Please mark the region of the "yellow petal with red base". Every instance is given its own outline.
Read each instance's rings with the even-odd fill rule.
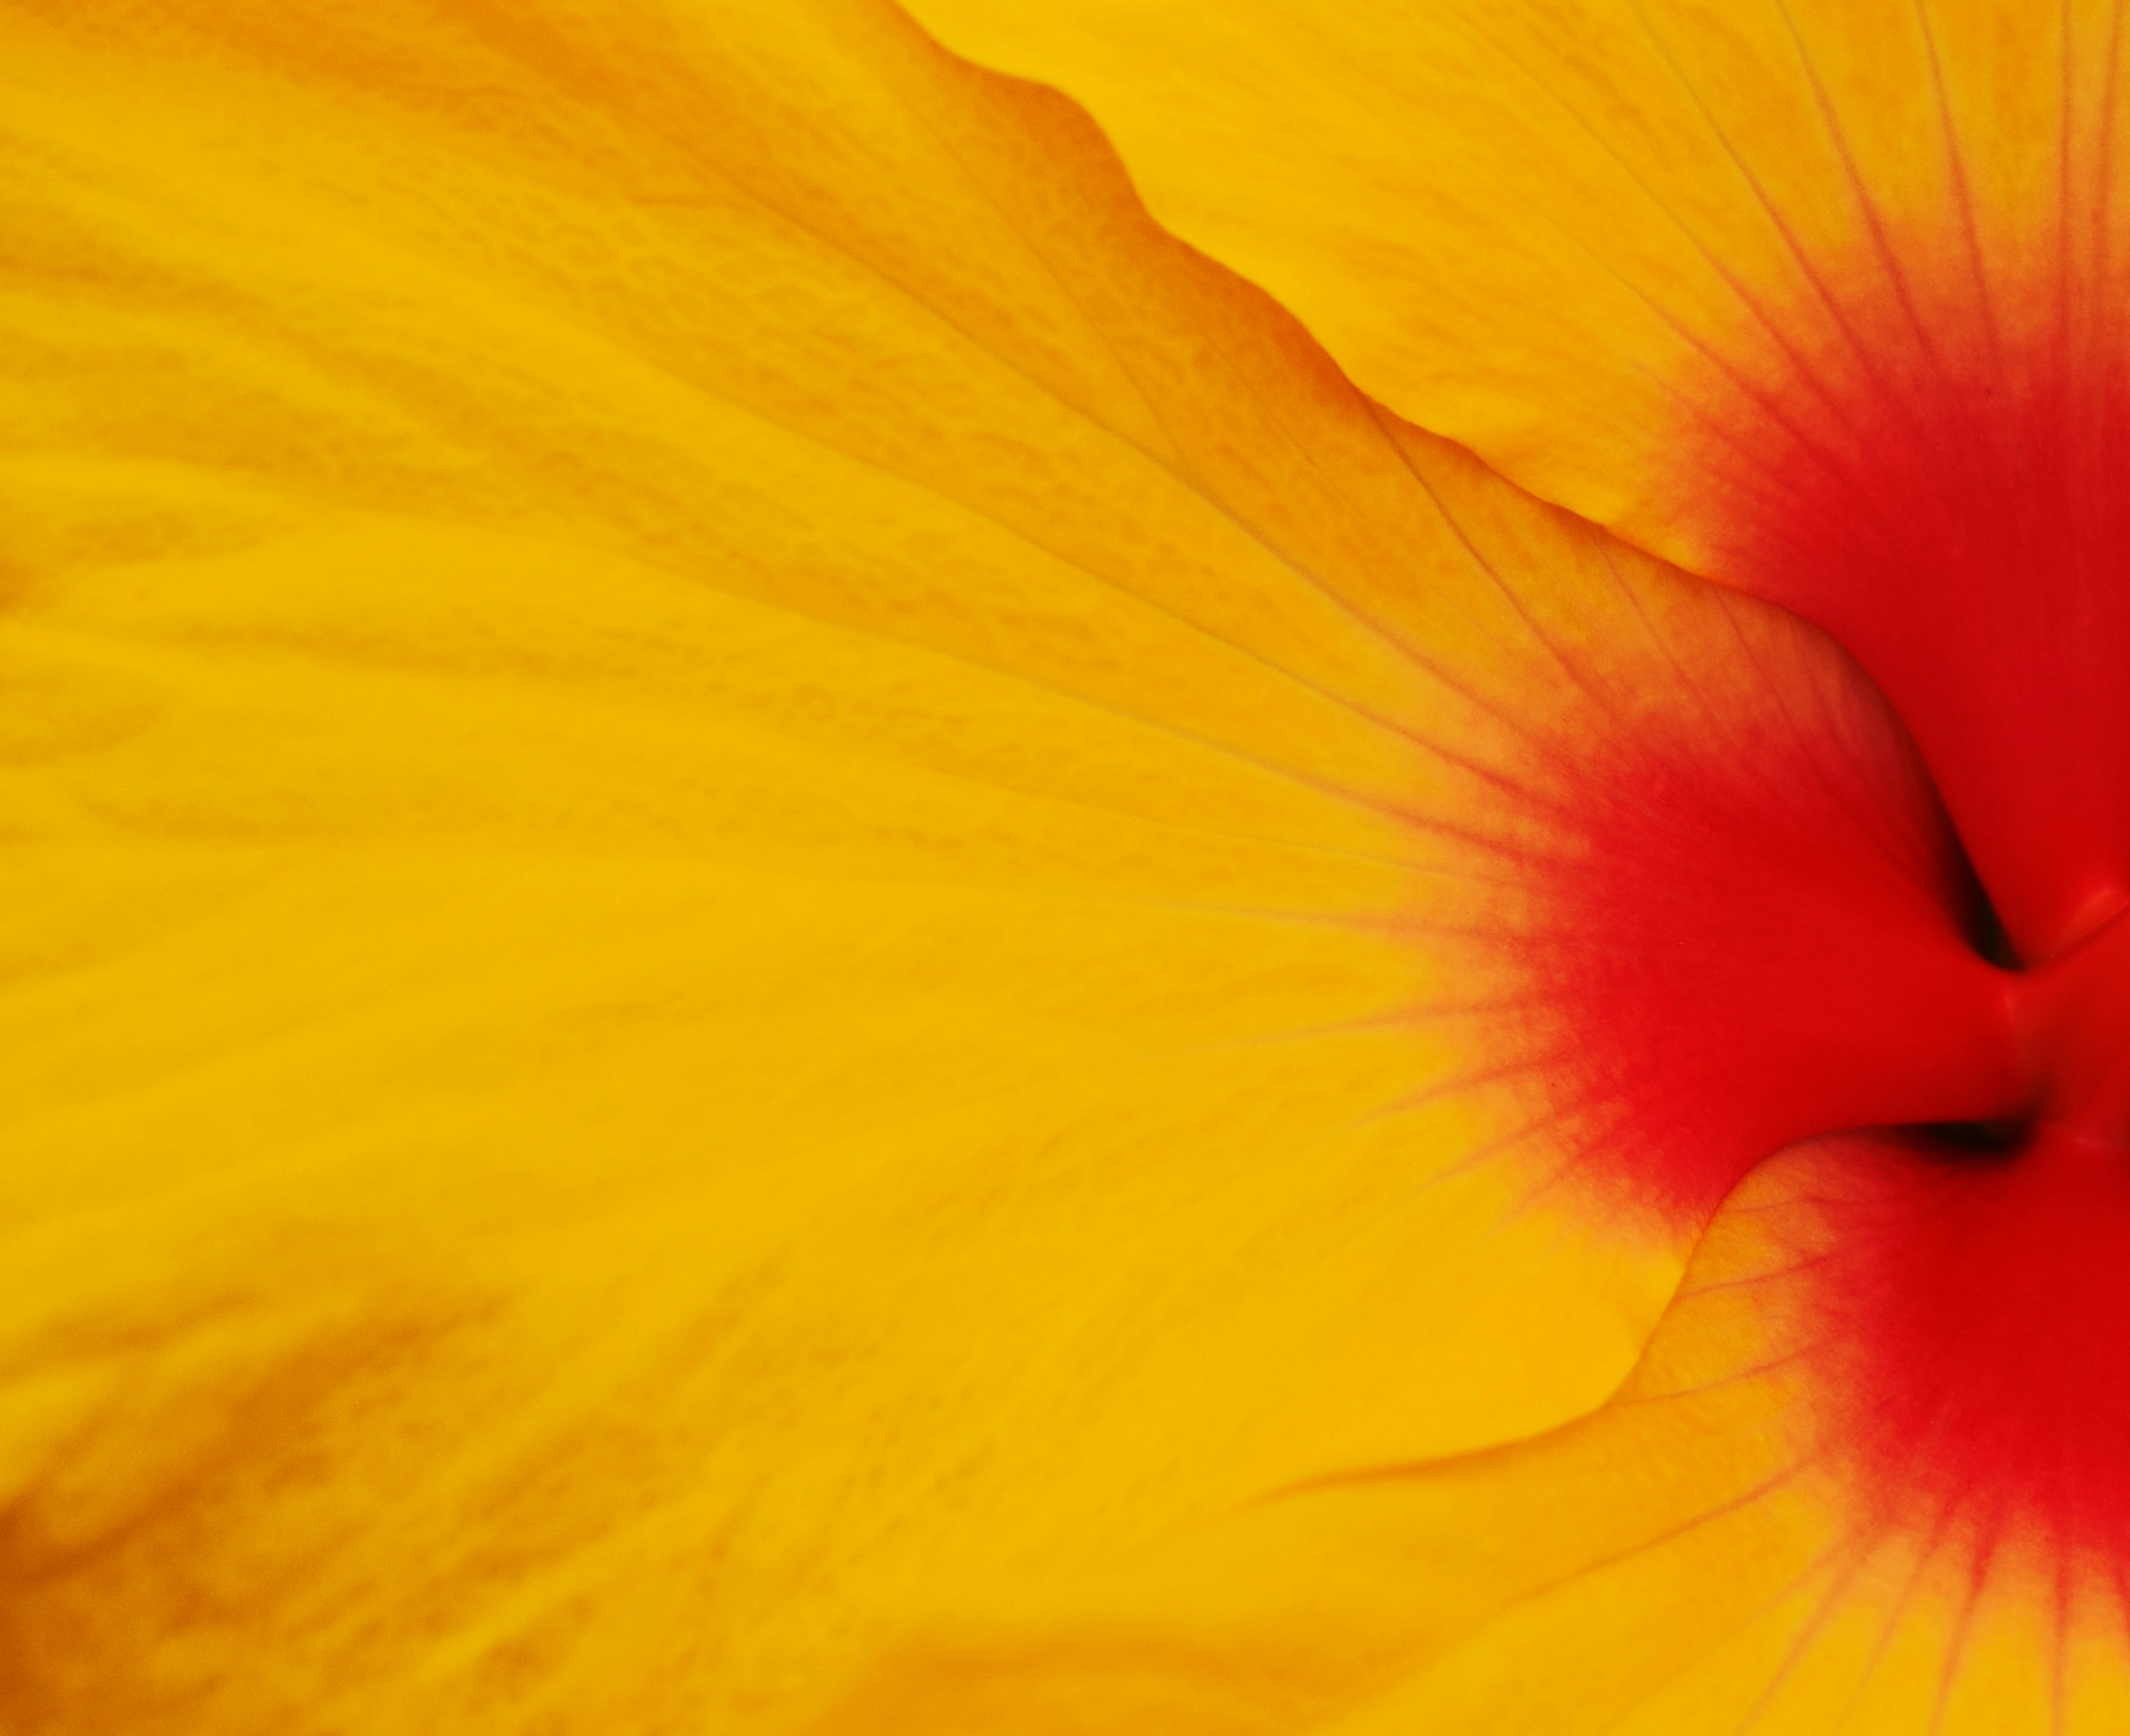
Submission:
[[[1546,1437],[1469,1457],[1297,1487],[1239,1509],[1098,1580],[958,1586],[823,1718],[818,1729],[1074,1733],[1153,1728],[1192,1736],[1311,1729],[1349,1733],[1751,1733],[2106,1732],[2130,1709],[2118,1586],[2104,1561],[2065,1567],[2046,1538],[1981,1537],[1946,1514],[1890,1513],[1914,1491],[1858,1478],[1834,1394],[1862,1340],[1826,1309],[1826,1268],[1851,1263],[1873,1214],[1944,1185],[1934,1158],[1891,1142],[1834,1141],[1799,1147],[1756,1173],[1717,1218],[1636,1376],[1604,1410]]]
[[[2130,693],[2116,675],[2130,638],[2129,532],[2112,478],[2130,433],[2127,376],[2120,9],[2099,0],[2037,7],[1998,0],[1676,0],[1322,7],[1269,0],[1221,7],[1101,0],[1034,7],[922,0],[915,9],[952,46],[1072,92],[1108,127],[1159,217],[1278,296],[1371,393],[1532,487],[1694,570],[1790,606],[1828,629],[1867,667],[1916,737],[2023,958],[2043,959],[2089,934],[2130,896]]]
[[[7,1383],[0,1409],[11,1716],[49,1730],[770,1724],[867,1652],[921,1587],[1009,1562],[1091,1560],[1297,1476],[1526,1433],[1597,1405],[1625,1374],[1742,1146],[1682,1181],[1626,1185],[1586,1161],[1611,1103],[1526,1053],[1534,995],[1572,1044],[1573,1009],[1531,969],[1532,862],[1572,871],[1623,809],[1575,806],[1580,771],[1655,718],[1719,768],[1709,693],[1786,765],[1861,756],[1896,818],[1885,848],[1817,807],[1926,931],[1943,851],[1874,702],[1822,639],[1693,589],[1373,408],[1270,302],[1153,229],[1085,120],[1058,100],[958,65],[882,7],[832,4],[586,15],[514,7],[17,8],[6,26],[7,490]]]
[[[1784,389],[1855,342],[1855,322],[1893,296],[1927,331],[1951,319],[1969,341],[1978,296],[1999,304],[2011,334],[2054,311],[2026,298],[2037,266],[2102,266],[2106,231],[2062,225],[2066,207],[2112,165],[2119,40],[2106,3],[2019,9],[1990,0],[1822,0],[1728,7],[1683,1],[1312,7],[1282,0],[1225,6],[1085,0],[1039,7],[918,0],[911,9],[951,47],[1078,97],[1110,132],[1161,220],[1273,292],[1372,393],[1429,427],[1469,443],[1524,483],[1698,566],[1715,553],[1692,470],[1674,461],[1682,409],[1736,413],[1740,389]]]
[[[1975,891],[1916,754],[1853,662],[1793,618],[1663,569],[1371,403],[1273,303],[1153,227],[1086,118],[1058,97],[972,70],[864,0],[590,14],[469,1],[327,16],[270,6],[19,8],[5,27],[8,249],[7,751],[7,1323],[0,1426],[13,1712],[52,1730],[789,1726],[848,1690],[918,1719],[894,1647],[948,1586],[1085,1573],[1292,1486],[1527,1436],[1597,1407],[1626,1375],[1711,1214],[1768,1151],[1830,1127],[1995,1116],[2022,1088],[2003,976],[1968,944]],[[1586,1547],[1526,1525],[1506,1563],[1450,1556],[1407,1586],[1408,1557],[1295,1543],[1298,1695],[1353,1711],[1421,1683],[1421,1656]],[[1620,1534],[1728,1486],[1731,1451],[1695,1467],[1652,1457]],[[1528,1480],[1486,1471],[1406,1523],[1530,1513]],[[1646,1595],[1692,1613],[1695,1557],[1669,1557]],[[1068,1683],[1015,1715],[1098,1706]],[[2106,995],[2080,975],[2050,1017]]]

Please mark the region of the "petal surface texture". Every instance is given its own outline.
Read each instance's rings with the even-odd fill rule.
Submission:
[[[1827,985],[1795,955],[1827,885],[1860,889],[1825,959],[1855,957],[1856,1052],[1901,1047],[1922,1004],[1989,1049],[1988,974],[1960,961],[1943,829],[1882,706],[1822,637],[1670,575],[1369,406],[1268,300],[1153,229],[1087,122],[1057,99],[952,63],[886,7],[713,9],[15,7],[7,22],[7,853],[8,1675],[12,1717],[37,1729],[696,1728],[776,1719],[947,1568],[1102,1555],[1302,1476],[1516,1437],[1593,1407],[1626,1375],[1705,1219],[1746,1164],[1822,1120],[1987,1113],[1928,1045],[1908,1064],[1841,1068],[1803,1125],[1783,1087]],[[1742,966],[1775,1012],[1725,1042],[1594,1052],[1579,1029],[1640,946],[1631,923],[1664,923],[1702,1023]],[[1728,889],[1671,910],[1597,872],[1623,840]]]
[[[2025,1000],[1974,944],[1984,909],[1916,746],[1836,640],[1769,601],[1667,568],[1366,398],[1275,302],[1153,224],[1100,132],[1057,93],[972,69],[870,0],[674,6],[53,2],[0,21],[0,525],[5,1095],[0,1710],[37,1732],[637,1731],[1118,1728],[1092,1676],[983,1706],[929,1700],[925,1624],[1032,1581],[1136,1596],[1120,1560],[1161,1560],[1181,1616],[1249,1625],[1284,1557],[1229,1589],[1192,1552],[1267,1504],[1300,1516],[1303,1600],[1283,1716],[1436,1720],[1554,1733],[1576,1669],[1484,1708],[1544,1641],[1534,1591],[1803,1457],[1741,1598],[1803,1537],[1993,1536],[1959,1480],[1976,1468],[2023,1540],[2051,1522],[2101,1559],[2114,1495],[2053,1495],[2027,1436],[1963,1457],[1932,1433],[1972,1211],[1908,1212],[1890,1144],[1850,1142],[1824,1192],[1930,1228],[1754,1323],[1653,1329],[1724,1201],[1771,1152],[1846,1128],[1992,1122],[2027,1104],[2025,1049],[2115,1004],[2115,954],[2082,952]],[[1640,1402],[1667,1357],[1715,1379],[1794,1314],[1849,1349],[1722,1398]],[[1316,1532],[1352,1472],[1469,1454],[1361,1541]],[[2063,1395],[2080,1352],[2027,1380],[2097,1452],[2117,1418]],[[2021,1340],[2004,1334],[1960,1402],[2027,1390]],[[1429,1675],[1452,1629],[1508,1633],[1451,1689]],[[2060,1095],[2112,1102],[2105,1047],[2078,1034]],[[1906,1457],[1922,1505],[1880,1514],[1855,1497]],[[1664,1554],[1660,1610],[1697,1610],[1691,1556]],[[1852,1412],[1892,1371],[1908,1381],[1876,1433]],[[1612,1511],[1593,1467],[1640,1467]],[[1737,1442],[1695,1457],[1735,1401]]]
[[[2035,6],[1989,0],[1562,0],[1320,6],[1294,0],[1069,0],[1054,6],[919,0],[913,9],[955,48],[1076,94],[1111,133],[1158,217],[1281,298],[1367,390],[1535,489],[1698,571],[1783,602],[1832,631],[1876,678],[1919,742],[2022,956],[2041,960],[2083,937],[2130,897],[2130,577],[2118,469],[2130,429],[2125,380],[2122,7],[2111,0]]]

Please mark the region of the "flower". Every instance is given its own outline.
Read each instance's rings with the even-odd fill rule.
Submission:
[[[7,1715],[26,1729],[1226,1732],[2114,1729],[2123,1696],[2124,1190],[2114,1107],[2127,742],[2114,492],[2113,23],[1971,6],[1220,7],[819,0],[393,0],[355,10],[237,0],[24,0],[7,21],[8,899]]]

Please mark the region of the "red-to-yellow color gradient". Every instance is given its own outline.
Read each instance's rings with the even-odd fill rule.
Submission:
[[[2115,12],[1941,0],[19,0],[0,9],[0,1729],[54,1736],[2109,1736],[2130,1710],[2130,571]]]

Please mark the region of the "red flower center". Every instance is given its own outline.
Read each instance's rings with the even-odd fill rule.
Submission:
[[[1835,1134],[1836,1181],[1814,1204],[1814,1251],[1774,1278],[1806,1293],[1800,1347],[1857,1489],[1902,1524],[1959,1522],[1985,1551],[2012,1533],[2130,1569],[2130,494],[2113,473],[2130,449],[2130,398],[2095,336],[2086,355],[2038,313],[2028,342],[1980,329],[1962,344],[1889,316],[1865,357],[1743,405],[1704,471],[1728,537],[1726,577],[1828,632],[1867,671],[1828,703],[1804,703],[1730,741],[1691,734],[1581,753],[1577,850],[1547,874],[1546,914],[1519,937],[1519,954],[1557,1020],[1536,1067],[1555,1079],[1550,1111],[1571,1130],[1572,1174],[1599,1195],[1698,1225],[1751,1166],[1787,1144]]]

